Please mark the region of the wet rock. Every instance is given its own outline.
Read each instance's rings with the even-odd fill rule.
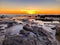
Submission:
[[[14,37],[10,37],[6,39],[3,41],[3,45],[36,45],[36,43],[34,39],[25,37],[23,36],[12,36]]]
[[[19,35],[8,35],[8,37],[3,41],[3,45],[57,45],[56,42],[55,37],[54,39],[53,35],[50,35],[52,34],[46,31],[41,27],[34,26],[26,25],[22,28],[24,29],[22,31],[21,29]]]

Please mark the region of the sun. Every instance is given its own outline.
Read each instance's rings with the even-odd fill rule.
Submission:
[[[26,14],[36,14],[36,10],[19,10],[22,12],[26,12]]]
[[[35,10],[27,10],[27,13],[30,14],[35,14],[36,13]]]

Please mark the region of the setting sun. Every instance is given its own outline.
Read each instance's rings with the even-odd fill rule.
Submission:
[[[35,14],[37,10],[19,10],[22,12],[26,12],[28,14]]]
[[[35,14],[36,11],[34,10],[27,10],[27,13],[30,14]]]

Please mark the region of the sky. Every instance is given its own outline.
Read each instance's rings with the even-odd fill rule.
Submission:
[[[0,14],[60,14],[60,0],[0,0]]]

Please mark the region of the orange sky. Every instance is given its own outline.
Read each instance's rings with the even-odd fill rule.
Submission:
[[[56,10],[0,10],[0,14],[60,14],[60,11]]]
[[[0,0],[0,14],[60,14],[60,0]]]

